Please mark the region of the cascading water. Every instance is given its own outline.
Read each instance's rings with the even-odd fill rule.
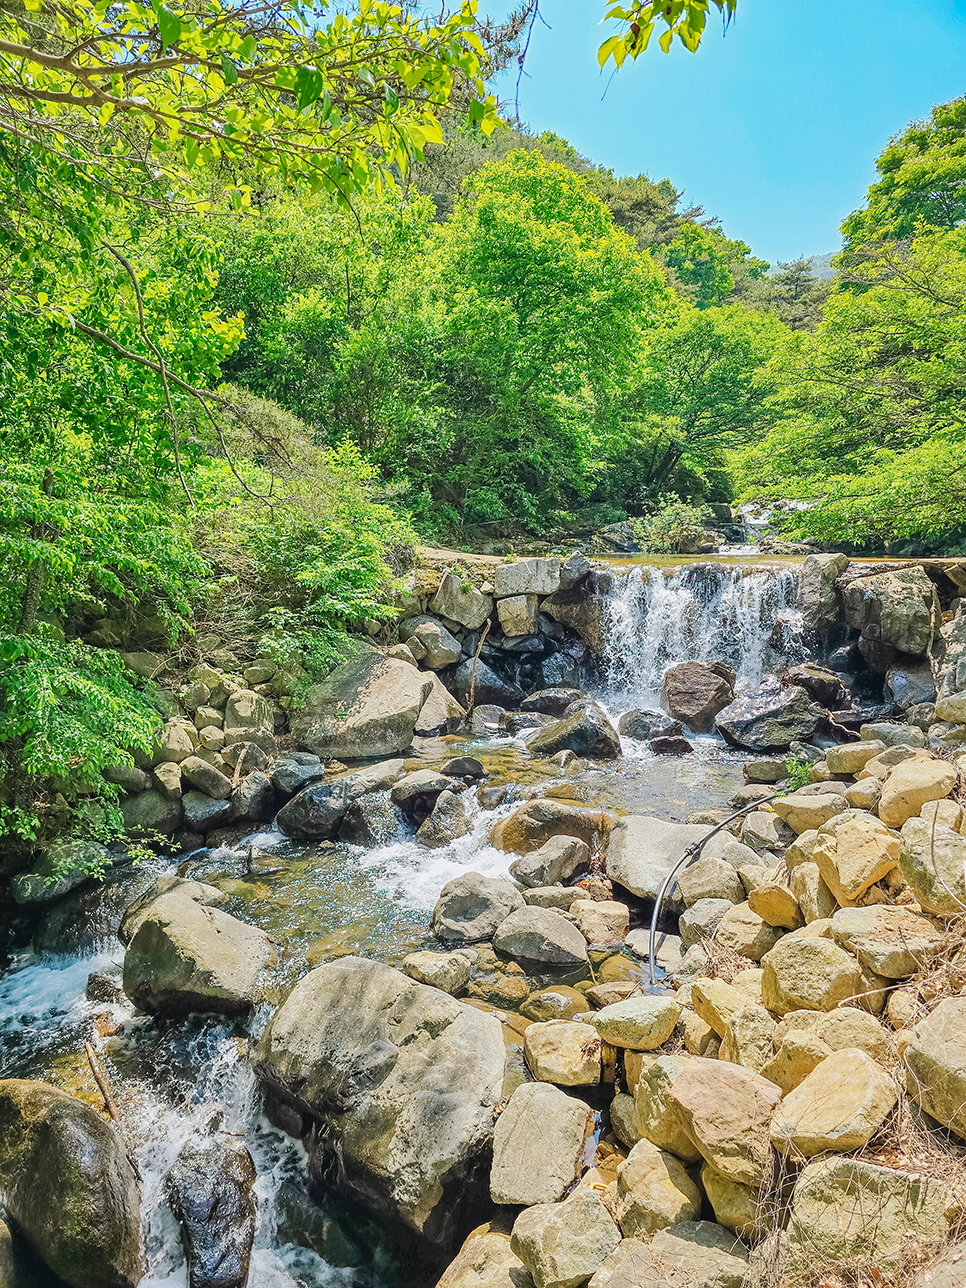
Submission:
[[[659,706],[662,677],[669,667],[685,661],[724,662],[736,669],[738,691],[754,688],[770,673],[806,656],[801,641],[801,618],[795,606],[798,576],[796,568],[747,568],[702,562],[667,570],[638,565],[617,579],[607,601],[604,620],[606,678],[616,700],[647,706]]]

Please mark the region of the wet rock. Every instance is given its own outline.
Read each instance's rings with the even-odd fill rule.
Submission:
[[[204,835],[216,828],[221,827],[229,821],[231,814],[231,802],[225,799],[214,799],[201,791],[188,791],[182,799],[184,825],[192,831]]]
[[[771,1165],[770,1126],[772,1115],[781,1097],[780,1089],[763,1077],[742,1067],[721,1061],[694,1057],[674,1080],[667,1095],[679,1112],[685,1129],[704,1159],[722,1176],[744,1185],[758,1186]]]
[[[689,847],[704,838],[709,830],[706,826],[671,823],[645,815],[628,815],[618,820],[611,831],[607,846],[606,869],[609,878],[642,898],[656,898],[664,879]],[[672,894],[668,905],[673,908],[682,906],[680,897]]]
[[[402,969],[405,974],[416,981],[439,989],[452,995],[458,995],[465,987],[469,981],[472,970],[472,964],[469,957],[458,952],[442,953],[427,951],[420,951],[408,955],[402,962]]]
[[[527,802],[507,818],[496,823],[492,835],[492,842],[497,848],[517,854],[528,854],[538,849],[554,836],[566,836],[577,837],[593,848],[609,830],[613,817],[606,811],[557,799],[538,799]]]
[[[104,945],[113,946],[122,917],[131,901],[151,885],[153,878],[153,865],[108,868],[103,879],[87,887],[82,887],[49,909],[34,931],[33,945],[36,952],[66,954],[89,953]]]
[[[556,1019],[569,1020],[588,1011],[588,997],[566,985],[559,985],[530,995],[520,1008],[521,1014],[530,1019],[539,1022],[545,1022]]]
[[[587,944],[582,934],[572,922],[555,910],[522,905],[501,921],[492,938],[494,948],[512,958],[555,965],[579,965],[587,961]]]
[[[530,1273],[537,1288],[576,1288],[585,1283],[620,1242],[620,1232],[601,1200],[590,1190],[582,1190],[561,1203],[536,1205],[525,1210],[517,1219],[513,1228],[511,1247]]]
[[[524,901],[518,890],[508,881],[471,872],[452,879],[443,887],[432,915],[432,931],[442,942],[453,945],[470,944],[492,939],[501,925],[511,914],[524,907]]]
[[[931,1013],[916,1024],[912,1032],[912,1039],[903,1056],[906,1067],[906,1085],[911,1098],[932,1117],[954,1132],[962,1139],[966,1139],[966,1070],[962,1054],[966,1046],[966,997],[953,997],[942,1000]]]
[[[888,827],[899,828],[910,818],[918,815],[923,805],[947,797],[955,786],[958,777],[956,767],[940,760],[912,759],[898,765],[890,772],[883,785],[878,806],[879,817]]]
[[[590,594],[582,588],[556,592],[543,601],[540,609],[551,618],[574,631],[594,654],[603,654],[605,646],[603,625],[604,613],[604,598],[598,594]]]
[[[928,664],[919,666],[894,666],[887,670],[883,695],[901,709],[905,711],[922,703],[934,703],[936,699],[936,688],[931,669]]]
[[[734,700],[733,685],[709,667],[697,662],[685,662],[672,667],[664,675],[662,685],[665,702],[670,715],[695,732],[708,732],[713,729],[716,716]]]
[[[839,614],[839,596],[835,584],[836,578],[842,574],[849,565],[848,557],[841,554],[814,554],[806,556],[799,575],[798,604],[806,624],[817,632],[825,632],[837,621]]]
[[[482,762],[474,757],[468,756],[458,756],[443,763],[440,768],[440,773],[452,778],[459,779],[468,785],[486,778],[486,771]]]
[[[903,825],[898,859],[901,872],[924,911],[944,916],[953,916],[961,913],[966,903],[966,837],[940,824],[932,824],[921,818],[911,818]]]
[[[258,996],[260,971],[275,961],[275,949],[265,933],[211,906],[201,903],[177,887],[150,900],[136,918],[136,926],[124,955],[123,990],[136,1005],[151,1014],[182,1015],[193,1012],[233,1014],[249,1010]],[[124,921],[130,924],[130,910]]]
[[[864,1147],[896,1106],[898,1095],[893,1082],[864,1051],[846,1048],[828,1056],[795,1088],[787,1094],[773,1116],[771,1127],[772,1143],[779,1152],[808,1157],[831,1151],[850,1152]]]
[[[524,1034],[524,1052],[527,1064],[537,1080],[561,1086],[594,1086],[600,1083],[602,1070],[602,1044],[594,1029],[583,1023],[564,1020],[551,1020],[528,1024]]]
[[[700,1192],[683,1165],[674,1155],[661,1150],[646,1139],[633,1147],[627,1158],[617,1169],[617,1195],[614,1213],[623,1235],[628,1238],[640,1238],[683,1221],[692,1220],[700,1214],[702,1200]]]
[[[450,1243],[468,1204],[479,1200],[487,1188],[493,1112],[502,1094],[505,1053],[500,1020],[376,962],[350,956],[314,969],[296,984],[268,1024],[255,1054],[255,1071],[267,1095],[308,1147],[312,1174],[337,1169],[339,1183],[354,1190],[365,1204],[384,1210],[437,1247]]]
[[[294,839],[330,839],[335,836],[352,803],[370,793],[390,787],[398,778],[402,770],[402,761],[389,760],[342,776],[319,782],[302,790],[280,810],[275,822],[283,834]]]
[[[141,1198],[137,1180],[118,1133],[93,1108],[45,1083],[16,1079],[0,1080],[0,1188],[6,1213],[42,1261],[71,1288],[134,1288],[147,1271],[141,1229]]]
[[[35,865],[13,877],[10,884],[12,897],[18,905],[37,908],[57,901],[90,879],[90,873],[109,867],[113,856],[101,845],[87,841],[75,841],[52,846]]]
[[[168,799],[156,791],[145,791],[136,796],[128,797],[119,802],[126,834],[133,836],[149,835],[155,833],[170,835],[182,824],[182,805],[180,799]]]
[[[650,751],[656,755],[686,755],[694,752],[694,746],[685,738],[678,736],[674,737],[660,737],[651,739],[648,744]]]
[[[528,1206],[559,1201],[578,1175],[579,1161],[592,1119],[587,1105],[543,1082],[523,1084],[514,1091],[494,1127],[493,1160],[490,1176],[490,1196],[494,1203]]]
[[[419,714],[433,687],[431,678],[404,662],[386,657],[374,650],[366,649],[339,667],[323,681],[307,691],[304,709],[292,721],[292,730],[299,743],[319,756],[344,760],[386,757],[407,749],[411,744]]]
[[[230,800],[229,821],[268,821],[273,817],[275,797],[271,781],[264,772],[256,771],[249,774],[234,788]]]
[[[472,830],[472,819],[463,796],[445,790],[437,798],[431,814],[418,828],[415,839],[418,844],[428,848],[440,848],[449,845],[458,838],[467,834]]]
[[[570,750],[576,755],[594,759],[614,759],[621,755],[619,737],[603,708],[594,703],[583,704],[572,714],[538,731],[536,735],[527,740],[527,747],[531,754],[539,756],[549,756],[564,750]]]
[[[625,712],[618,720],[617,729],[620,734],[641,741],[648,741],[652,738],[663,737],[677,737],[683,733],[683,726],[680,721],[672,719],[665,713],[657,710],[642,709]]]
[[[785,677],[790,683],[801,685],[815,702],[828,709],[836,709],[846,703],[847,694],[839,676],[835,671],[812,663],[808,663],[794,667],[787,671]]]
[[[858,957],[859,961],[876,974],[892,979],[899,979],[913,974],[928,963],[940,949],[944,936],[943,928],[930,918],[905,907],[880,906],[864,908],[848,908],[836,910],[831,920],[831,935],[835,942]]]
[[[292,796],[314,781],[324,778],[326,770],[320,759],[314,757],[314,763],[301,763],[292,758],[287,757],[275,762],[271,767],[270,776],[274,787],[285,796]]]
[[[350,804],[339,827],[337,839],[348,844],[367,847],[387,844],[398,836],[404,824],[402,813],[392,802],[387,793],[373,791]]]
[[[781,1270],[783,1282],[796,1283],[798,1278],[845,1263],[856,1270],[873,1267],[882,1275],[901,1265],[911,1244],[920,1252],[946,1243],[954,1206],[952,1194],[941,1180],[906,1173],[853,1158],[832,1158],[809,1163],[798,1178],[792,1195],[791,1215],[782,1251]]]
[[[569,706],[578,701],[585,699],[586,695],[579,689],[570,686],[561,685],[550,687],[536,692],[524,699],[520,704],[521,711],[547,715],[557,719],[561,718]]]
[[[605,1007],[591,1017],[591,1023],[603,1041],[620,1048],[641,1051],[655,1050],[671,1037],[680,1014],[680,1005],[672,996],[648,995],[629,998]]]
[[[189,1145],[183,1149],[164,1179],[175,1216],[181,1224],[188,1262],[190,1288],[243,1288],[247,1282],[256,1223],[256,1202],[253,1190],[256,1174],[254,1164],[247,1148],[232,1142]]]
[[[718,714],[716,728],[730,745],[747,750],[763,752],[788,749],[793,740],[808,741],[815,733],[821,713],[813,704],[807,692],[799,686],[781,687],[777,681],[768,680],[751,693],[737,699]]]
[[[516,859],[510,865],[510,872],[517,881],[526,887],[554,886],[568,879],[588,862],[590,854],[589,846],[577,838],[569,836],[555,836],[538,849]]]

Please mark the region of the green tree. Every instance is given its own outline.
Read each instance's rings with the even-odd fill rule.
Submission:
[[[809,259],[801,259],[788,263],[778,262],[777,271],[768,280],[768,292],[766,298],[779,318],[793,330],[807,329],[812,330],[817,326],[822,314],[822,310],[834,284],[832,279],[821,279],[814,274]]]

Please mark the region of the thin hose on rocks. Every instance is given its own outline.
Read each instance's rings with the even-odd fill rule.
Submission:
[[[655,944],[657,925],[662,903],[675,881],[680,870],[693,858],[697,856],[710,839],[740,816],[761,806],[781,796],[788,795],[787,790],[782,790],[750,802],[710,829],[706,835],[689,846],[665,878],[655,902],[650,927],[648,961],[650,985],[655,988],[657,984],[656,971]]]

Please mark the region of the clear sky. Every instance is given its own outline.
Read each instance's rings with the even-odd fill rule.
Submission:
[[[839,222],[861,203],[874,176],[874,159],[890,136],[940,102],[966,94],[966,0],[857,0],[833,5],[816,0],[739,0],[737,17],[723,39],[719,19],[713,18],[697,55],[677,45],[665,56],[655,42],[635,64],[627,63],[615,77],[598,71],[596,51],[608,30],[598,24],[605,7],[602,0],[540,0],[546,25],[536,22],[518,98],[521,118],[537,131],[551,130],[568,139],[581,153],[621,174],[647,173],[652,179],[670,178],[689,201],[720,217],[726,234],[748,241],[755,253],[773,263],[840,248]],[[503,76],[499,92],[513,97],[515,77]]]

